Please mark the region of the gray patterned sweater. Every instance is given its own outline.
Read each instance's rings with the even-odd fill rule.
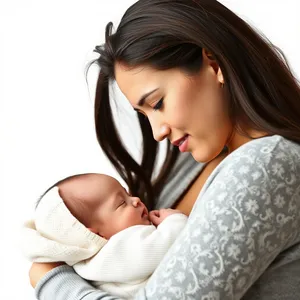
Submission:
[[[139,291],[135,299],[171,300],[175,299],[228,300],[300,300],[300,146],[279,136],[272,136],[254,140],[242,146],[225,158],[213,172],[205,184],[193,208],[186,226],[148,282],[145,288]],[[36,297],[41,300],[105,300],[118,299],[94,288],[76,274],[71,267],[61,266],[47,273],[38,284],[36,288]]]

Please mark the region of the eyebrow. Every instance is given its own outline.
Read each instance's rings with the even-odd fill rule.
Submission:
[[[145,102],[145,101],[147,98],[148,97],[152,94],[158,90],[158,88],[155,89],[143,95],[140,99],[137,104],[139,106],[143,106]]]

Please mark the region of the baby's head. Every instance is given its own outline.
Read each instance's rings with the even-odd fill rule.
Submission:
[[[148,210],[138,197],[131,196],[121,185],[116,179],[107,175],[94,174],[85,174],[72,176],[61,181],[56,185],[58,187],[60,196],[74,217],[93,232],[107,239],[119,232],[129,227],[136,225],[151,225],[148,216]]]

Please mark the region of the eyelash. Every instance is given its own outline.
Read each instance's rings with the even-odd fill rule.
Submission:
[[[122,206],[127,202],[123,201],[118,207],[118,208]]]
[[[162,108],[164,98],[161,98],[156,104],[153,108],[154,111],[156,111]]]

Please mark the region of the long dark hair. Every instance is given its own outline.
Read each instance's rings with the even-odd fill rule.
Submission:
[[[198,72],[202,63],[202,49],[206,49],[212,54],[222,70],[229,99],[229,111],[233,123],[241,132],[245,127],[273,134],[278,134],[300,143],[300,89],[281,51],[269,41],[254,30],[243,20],[216,0],[140,0],[130,7],[124,15],[116,31],[112,34],[112,22],[106,26],[106,43],[100,46],[96,46],[95,51],[101,55],[95,62],[101,67],[96,89],[95,112],[96,133],[100,144],[106,154],[128,185],[131,192],[141,197],[149,208],[153,207],[155,201],[178,155],[178,151],[169,144],[164,165],[155,183],[151,185],[151,178],[157,154],[157,143],[153,138],[149,122],[140,115],[139,120],[143,138],[143,154],[141,164],[137,163],[127,151],[123,145],[114,122],[109,97],[109,81],[115,79],[114,68],[116,62],[124,63],[129,66],[149,65],[160,70],[180,68],[190,73]]]

